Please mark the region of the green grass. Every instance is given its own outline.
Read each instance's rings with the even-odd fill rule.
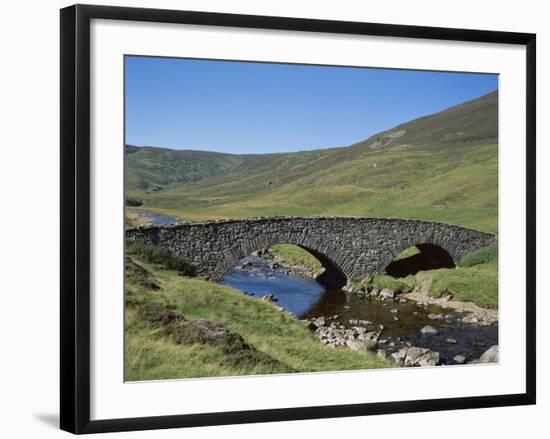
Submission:
[[[125,220],[124,218],[125,227],[130,228],[137,227],[139,224],[139,216],[130,210],[126,208],[125,215]]]
[[[394,258],[394,261],[402,260],[420,253],[420,251],[415,245],[404,250],[398,255]]]
[[[161,288],[154,290],[145,287],[131,276],[127,277],[126,314],[126,342],[125,375],[127,380],[172,379],[190,377],[228,376],[285,372],[307,372],[363,369],[392,367],[391,362],[377,358],[373,353],[352,351],[348,349],[331,349],[326,347],[307,329],[305,324],[280,311],[273,305],[247,296],[229,287],[193,278],[182,277],[174,271],[160,269],[160,265],[137,260],[135,262],[148,271],[152,281]],[[250,357],[244,362],[229,356],[221,347],[198,343],[177,343],[141,316],[140,309],[154,303],[190,319],[208,319],[219,323],[240,336],[261,355],[261,360],[251,364]]]
[[[407,292],[413,289],[414,283],[414,277],[410,276],[406,278],[395,278],[391,276],[383,274],[377,274],[373,276],[368,285],[369,288],[373,288],[379,290],[386,288],[396,291],[401,292]]]
[[[446,269],[432,270],[427,272],[432,276],[433,281],[430,290],[430,294],[435,297],[440,297],[451,292],[456,300],[472,302],[480,306],[488,308],[498,308],[498,247],[496,244],[482,248],[463,257],[456,269]]]
[[[459,301],[472,302],[479,306],[486,308],[498,308],[498,261],[493,261],[468,267],[460,267],[448,269],[438,269],[421,271],[415,276],[410,276],[403,278],[396,278],[383,274],[374,275],[367,286],[379,290],[386,288],[399,292],[409,292],[416,286],[421,286],[422,282],[416,279],[432,278],[432,283],[428,293],[432,296],[438,298],[452,293],[453,300]],[[357,284],[354,289],[358,289],[362,285]]]
[[[430,290],[430,294],[435,297],[440,297],[451,292],[455,300],[472,302],[482,307],[491,308],[498,308],[498,265],[496,261],[493,261],[463,268],[461,267],[454,269],[443,269],[427,271],[432,277],[433,281]]]
[[[308,268],[317,272],[322,270],[322,266],[316,258],[307,251],[295,245],[289,244],[277,244],[270,247],[272,251],[275,255],[280,257],[286,262],[293,265],[299,265]]]
[[[147,147],[139,148],[128,145],[125,150],[125,189],[145,193],[153,193],[164,190],[165,186],[196,181],[225,172],[236,167],[245,160],[245,156],[188,150],[172,150],[164,148]],[[132,198],[142,201],[139,197]]]
[[[126,241],[126,250],[127,254],[136,256],[148,262],[162,265],[163,268],[174,270],[183,275],[192,276],[195,274],[195,270],[190,264],[174,255],[168,250],[168,249],[140,240],[134,241]]]
[[[428,293],[437,298],[451,293],[454,300],[472,302],[482,307],[489,308],[498,308],[498,250],[497,245],[490,245],[463,257],[457,268],[428,270],[419,272],[416,276],[408,276],[404,278],[396,278],[383,274],[374,275],[367,286],[378,289],[389,288],[396,291],[405,292],[412,290],[415,286],[419,286],[426,277],[432,277],[432,283]],[[395,258],[401,259],[418,253],[417,247],[410,247]]]
[[[497,245],[490,245],[463,257],[457,268],[421,271],[415,276],[408,276],[404,278],[396,278],[383,274],[374,275],[369,282],[368,287],[377,289],[388,288],[395,291],[408,292],[416,286],[420,286],[427,277],[431,277],[432,283],[428,293],[432,296],[438,298],[449,294],[453,295],[453,300],[471,302],[486,308],[498,308],[498,250]],[[396,260],[411,256],[419,252],[415,247],[410,247],[397,256]]]
[[[495,261],[498,259],[498,244],[492,244],[494,245],[487,246],[480,249],[465,256],[460,260],[458,265],[461,267],[469,267],[477,265],[484,263]]]

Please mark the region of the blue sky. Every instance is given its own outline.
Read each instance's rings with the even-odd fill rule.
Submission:
[[[282,152],[344,146],[363,140],[376,133],[418,117],[436,112],[495,90],[498,86],[498,75],[450,73],[362,68],[335,67],[180,59],[126,56],[126,143],[141,146],[152,146],[236,153],[259,153]]]

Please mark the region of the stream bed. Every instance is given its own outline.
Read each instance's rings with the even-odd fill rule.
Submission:
[[[270,268],[270,262],[252,255],[240,261],[238,265],[227,272],[221,282],[252,296],[260,298],[272,294],[277,305],[283,308],[297,318],[311,320],[324,316],[335,328],[349,329],[360,324],[377,328],[383,327],[377,345],[389,354],[407,346],[426,348],[439,353],[439,364],[454,364],[465,363],[477,359],[490,347],[498,344],[498,325],[483,325],[461,322],[463,315],[458,312],[435,305],[426,305],[403,299],[384,301],[369,297],[362,297],[339,290],[328,290],[318,282],[286,274],[284,270]],[[420,333],[427,326],[434,328],[436,333],[428,334]],[[463,361],[455,361],[456,355],[463,356]]]

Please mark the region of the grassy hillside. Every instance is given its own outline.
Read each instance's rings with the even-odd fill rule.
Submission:
[[[164,148],[146,147],[137,147],[130,145],[125,146],[125,183],[127,191],[142,193],[149,193],[161,190],[167,185],[186,183],[196,181],[226,172],[236,167],[247,158],[243,156],[210,152],[186,150],[172,150]]]
[[[275,305],[249,297],[229,287],[179,275],[174,271],[164,269],[161,265],[146,263],[133,255],[127,261],[126,268],[125,379],[131,381],[142,380],[218,376],[362,369],[396,367],[388,361],[378,358],[374,353],[354,351],[347,349],[330,349],[319,342],[306,327],[305,323],[297,320],[277,309]],[[197,331],[206,321],[211,325],[220,325],[230,331],[221,344]]]
[[[440,221],[497,233],[498,141],[498,95],[493,93],[436,114],[412,121],[348,147],[304,152],[250,156],[223,156],[223,167],[215,153],[217,167],[199,174],[180,170],[172,173],[188,180],[170,181],[157,191],[145,190],[134,184],[128,184],[127,196],[143,200],[144,208],[170,214],[186,220],[279,215],[324,215],[398,217]],[[127,160],[127,178],[143,172],[140,151],[126,155],[136,160]],[[147,154],[155,155],[151,148]]]

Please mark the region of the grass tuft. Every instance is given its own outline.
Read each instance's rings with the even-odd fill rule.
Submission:
[[[476,251],[466,255],[459,261],[458,265],[461,267],[470,267],[485,263],[497,261],[498,259],[498,244],[494,244],[489,246],[484,247]]]
[[[378,274],[373,276],[368,285],[369,288],[380,290],[386,288],[393,290],[397,292],[404,293],[411,291],[414,286],[414,277],[410,276],[405,278],[395,278],[391,276],[383,274]]]

